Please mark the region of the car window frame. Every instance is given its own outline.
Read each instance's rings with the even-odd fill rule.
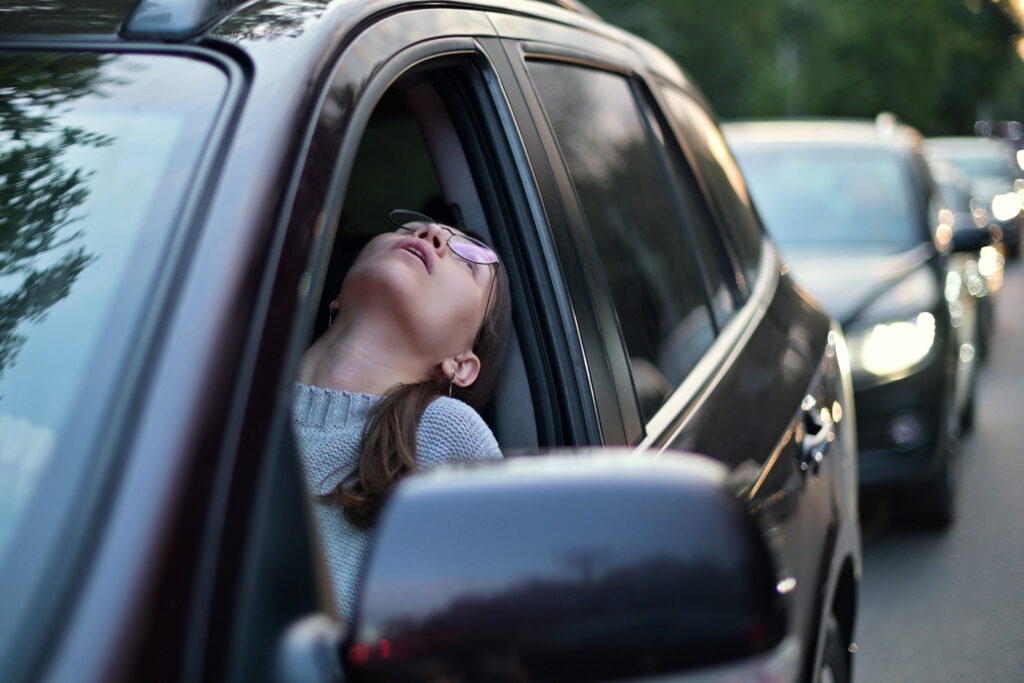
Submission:
[[[690,216],[680,195],[666,155],[663,137],[664,132],[652,118],[655,105],[645,95],[645,87],[638,73],[622,67],[613,68],[605,64],[586,63],[582,56],[564,48],[557,50],[545,49],[538,54],[524,55],[524,63],[529,72],[531,63],[554,64],[611,76],[619,79],[632,98],[633,110],[654,165],[652,169],[660,178],[666,197],[666,207],[674,216],[683,233],[680,245],[694,264],[693,283],[697,291],[692,292],[699,300],[698,306],[705,314],[711,327],[712,339],[701,352],[701,357],[718,334],[719,328],[713,311],[706,267],[696,246],[689,221]],[[628,431],[631,425],[627,422],[627,444],[636,444],[646,436],[646,425],[660,409],[660,405],[651,415],[644,415],[640,405],[639,392],[634,377],[633,362],[621,323],[621,317],[605,273],[605,264],[598,255],[597,240],[586,216],[586,208],[577,193],[568,163],[562,154],[557,133],[548,121],[549,133],[556,140],[553,152],[569,178],[564,201],[576,203],[584,228],[574,233],[577,251],[596,254],[590,260],[592,273],[591,296],[609,302],[603,309],[611,309],[606,329],[614,325],[618,344],[625,356],[626,369],[619,371],[630,378],[631,396],[620,391],[619,398],[624,413],[634,405],[623,405],[631,398],[637,409],[637,424],[632,425],[635,431]],[[673,385],[668,397],[672,395],[682,382]],[[543,105],[539,92],[534,92]],[[673,288],[674,294],[683,295]],[[607,344],[611,346],[611,333]]]
[[[667,84],[701,103],[684,85],[668,80],[660,73],[649,73],[636,52],[608,38],[566,26],[554,26],[528,18],[503,15],[494,21],[505,45],[510,65],[522,83],[521,89],[530,96],[523,106],[537,122],[546,121],[539,99],[532,89],[525,64],[526,57],[561,60],[603,70],[611,70],[640,80],[654,95],[654,102],[665,117],[701,189],[701,193],[717,223],[718,235],[728,253],[742,298],[710,347],[657,413],[644,424],[645,434],[634,446],[639,450],[653,449],[657,453],[664,451],[688,425],[718,385],[755,330],[761,325],[778,287],[780,266],[769,238],[761,231],[757,260],[752,266],[752,277],[743,277],[730,228],[723,224],[717,201],[707,188],[702,169],[693,162],[688,140],[674,124],[659,96],[658,88]],[[545,206],[557,219],[557,229],[571,238],[582,223],[568,177],[549,126],[527,142],[544,152],[556,178],[544,189],[558,196],[545,197]],[[597,262],[596,252],[582,256],[575,253],[571,244],[558,253],[560,262],[575,261],[593,267]],[[576,274],[587,279],[581,297],[590,296],[596,278],[599,292],[604,281],[584,271]],[[606,373],[595,386],[615,389],[614,382],[598,362],[597,369]],[[603,413],[602,426],[618,421],[618,429],[622,429],[622,419]],[[616,352],[625,367],[628,357],[620,337]],[[597,295],[613,313],[610,292]],[[601,360],[600,356],[588,352],[588,358]],[[543,165],[536,159],[531,159],[535,167]],[[596,376],[594,367],[588,369],[592,377]],[[633,379],[627,376],[631,393]],[[619,327],[612,314],[615,331]]]
[[[694,165],[685,146],[652,85],[667,82],[661,77],[648,74],[632,52],[613,42],[609,51],[598,53],[592,52],[607,45],[590,34],[577,41],[576,31],[567,27],[544,27],[542,33],[548,42],[543,42],[530,32],[529,19],[517,21],[506,20],[505,24],[513,35],[528,35],[530,40],[506,40],[510,57],[521,77],[530,84],[525,62],[530,59],[557,61],[618,74],[629,80],[638,104],[638,112],[648,128],[660,124],[668,145],[671,136],[698,183],[698,188],[717,230],[715,238],[729,260],[719,265],[725,275],[738,273],[729,231],[722,227],[717,204],[707,190],[699,168]],[[748,301],[753,284],[736,275],[736,299],[730,319],[716,323],[717,336],[685,380],[676,387],[660,409],[646,421],[641,418],[625,347],[596,252],[587,230],[580,230],[578,226],[571,230],[577,253],[583,252],[582,260],[589,268],[587,292],[576,295],[596,297],[595,308],[605,316],[604,330],[609,328],[608,319],[618,334],[618,347],[604,352],[613,355],[619,364],[618,375],[628,379],[630,392],[617,391],[620,404],[632,401],[624,410],[633,411],[642,428],[631,440],[606,442],[634,445],[647,445],[660,441],[665,425],[677,422],[687,410],[686,406],[706,390],[705,381],[713,376],[714,369],[726,356],[718,346],[723,323],[730,327]],[[565,205],[577,204],[575,193],[549,125],[544,139],[552,166],[559,168],[561,201]],[[539,99],[530,87],[536,117],[546,121]],[[666,182],[677,197],[679,191],[670,175],[666,175]],[[762,247],[755,272],[759,272],[765,255]],[[604,381],[594,386],[615,387],[615,381]],[[656,155],[671,151],[665,147],[653,150]],[[652,114],[663,117],[665,121],[649,120]],[[582,214],[573,209],[572,213],[582,223]],[[688,217],[685,212],[680,218],[685,225]],[[620,423],[628,430],[628,417]],[[702,261],[699,249],[693,256]],[[560,255],[561,260],[568,258],[565,250]],[[672,161],[659,157],[663,165]],[[584,44],[591,49],[584,50],[578,44]],[[603,425],[611,421],[604,415]],[[684,92],[677,84],[671,85]]]

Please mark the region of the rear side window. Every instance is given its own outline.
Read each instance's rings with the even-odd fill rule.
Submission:
[[[0,52],[0,419],[0,566],[6,564],[6,550],[19,530],[40,530],[24,513],[33,497],[44,496],[52,507],[74,502],[65,492],[46,483],[51,472],[68,486],[79,487],[92,471],[87,434],[102,431],[99,424],[88,424],[90,410],[98,417],[119,391],[120,360],[134,351],[132,334],[145,309],[201,154],[228,87],[228,76],[210,63],[169,55],[78,53]],[[58,461],[54,453],[68,453]]]
[[[706,288],[663,160],[652,145],[649,129],[628,79],[616,74],[557,63],[530,62],[529,70],[567,165],[605,274],[630,359],[634,382],[643,415],[648,419],[688,374],[715,337]]]
[[[739,168],[732,156],[718,127],[704,109],[689,97],[671,87],[666,87],[661,90],[671,115],[680,129],[694,142],[693,149],[698,170],[706,181],[722,219],[727,227],[744,275],[750,283],[755,278],[759,263],[762,235],[762,230],[754,212],[744,180]]]

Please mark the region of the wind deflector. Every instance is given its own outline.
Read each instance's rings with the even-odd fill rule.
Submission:
[[[141,0],[122,27],[121,36],[128,38],[154,38],[166,40],[182,40],[198,34],[217,21],[224,17],[249,0]]]

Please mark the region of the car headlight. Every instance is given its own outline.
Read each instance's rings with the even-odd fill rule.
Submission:
[[[1004,221],[1009,220],[1017,216],[1022,208],[1021,199],[1017,193],[1013,192],[1009,192],[994,196],[992,200],[992,214],[997,220]]]
[[[885,376],[901,372],[912,367],[926,357],[934,344],[936,325],[935,317],[930,312],[922,312],[911,319],[879,324],[867,329],[847,334],[853,364],[877,376]]]

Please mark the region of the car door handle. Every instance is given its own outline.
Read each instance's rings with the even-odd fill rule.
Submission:
[[[805,471],[812,467],[816,468],[823,460],[835,438],[835,427],[830,411],[825,406],[819,406],[817,400],[811,395],[806,395],[801,406],[803,421],[804,435],[801,442],[801,454],[800,469]]]

